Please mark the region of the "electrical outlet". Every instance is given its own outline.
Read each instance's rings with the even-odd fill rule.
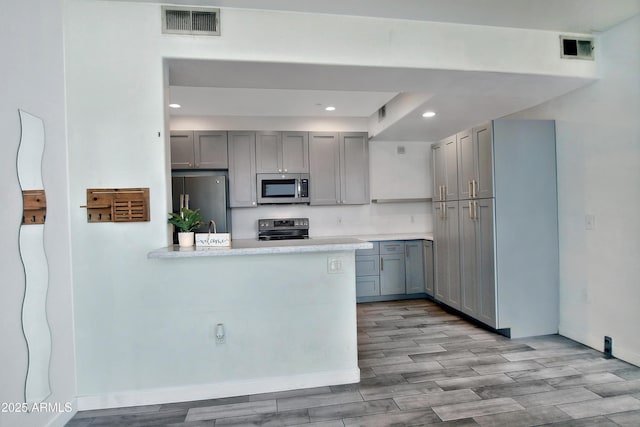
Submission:
[[[585,229],[588,230],[594,230],[595,228],[595,215],[591,214],[587,214],[586,216],[585,214]]]
[[[339,274],[343,272],[343,258],[339,257],[328,257],[328,259],[327,270],[329,274]]]
[[[608,336],[604,336],[604,352],[605,358],[611,358],[614,356],[612,355],[613,343],[612,338]]]
[[[224,326],[221,322],[215,326],[215,336],[216,344],[224,344],[226,339],[226,335]]]

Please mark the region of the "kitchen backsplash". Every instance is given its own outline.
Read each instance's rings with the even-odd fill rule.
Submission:
[[[411,202],[409,203],[398,203],[340,206],[277,205],[271,206],[260,206],[256,208],[240,208],[232,209],[232,235],[233,239],[252,238],[257,238],[257,219],[263,218],[308,217],[310,221],[309,231],[311,237],[352,235],[421,232],[432,232],[431,202]]]

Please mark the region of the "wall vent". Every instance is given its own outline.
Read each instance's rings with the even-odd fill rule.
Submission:
[[[386,105],[384,105],[378,109],[378,122],[381,122],[386,116]]]
[[[594,60],[594,43],[593,38],[579,38],[568,36],[560,36],[561,58],[578,59]]]
[[[169,6],[162,6],[162,32],[166,34],[197,35],[220,35],[220,10],[216,8],[189,8]]]

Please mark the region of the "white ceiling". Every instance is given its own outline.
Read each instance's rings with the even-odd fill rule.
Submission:
[[[587,84],[585,79],[474,72],[312,65],[190,60],[168,60],[170,73],[171,101],[183,104],[183,109],[170,111],[172,115],[279,116],[317,116],[368,117],[397,94],[404,92],[419,92],[427,95],[423,106],[378,135],[375,139],[435,141],[462,129],[492,118],[497,118],[536,105]],[[602,31],[640,12],[640,0],[322,0],[171,0],[170,4],[180,4],[384,17],[576,32]],[[419,115],[426,109],[437,111],[437,117],[428,121]],[[336,106],[336,111],[329,113],[322,109],[329,104]]]

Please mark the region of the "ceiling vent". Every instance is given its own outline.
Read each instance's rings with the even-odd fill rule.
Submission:
[[[168,34],[195,35],[220,35],[220,24],[219,20],[220,14],[220,10],[216,8],[189,8],[169,6],[162,6],[162,32]]]
[[[593,38],[579,38],[568,36],[560,36],[561,58],[594,60],[594,43]]]

